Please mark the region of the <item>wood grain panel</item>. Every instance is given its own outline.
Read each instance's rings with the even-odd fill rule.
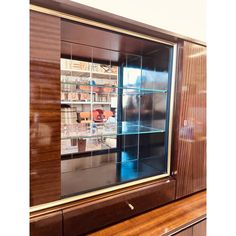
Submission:
[[[102,235],[111,236],[134,236],[138,235],[147,236],[162,236],[172,235],[181,230],[186,228],[191,225],[196,223],[205,218],[206,212],[206,192],[200,192],[191,196],[171,203],[153,210],[140,215],[103,229],[89,234],[89,235],[94,236],[104,236]],[[201,234],[196,236],[202,236]]]
[[[53,160],[32,162],[30,165],[30,201],[32,205],[41,204],[47,202],[54,201],[59,199],[61,194],[60,175],[60,161],[59,163],[57,159]],[[39,160],[40,158],[43,154],[39,155],[41,156],[37,155]],[[55,154],[50,155],[54,157]]]
[[[30,11],[30,59],[34,58],[39,60],[42,61],[44,60],[48,62],[54,62],[58,63],[58,59],[60,58],[60,18],[40,13],[34,11]]]
[[[61,192],[60,173],[60,18],[55,17],[31,11],[30,14],[30,202],[31,206],[48,202],[60,199]]]
[[[148,210],[172,201],[174,200],[175,192],[175,180],[170,179],[166,181],[159,181],[159,183],[155,183],[147,186],[138,188],[132,191],[110,196],[109,198],[104,198],[74,207],[63,210],[64,226],[64,236],[84,235],[89,232],[105,226],[133,216]]]
[[[190,228],[188,228],[174,235],[175,236],[193,236],[192,233],[193,230],[191,226]]]
[[[179,96],[178,112],[179,116],[174,128],[175,132],[175,138],[173,142],[174,146],[174,158],[177,164],[176,165],[177,174],[175,176],[177,180],[176,197],[179,198],[185,196],[194,192],[202,190],[206,188],[206,108],[206,48],[198,45],[187,42],[184,42],[183,47],[182,72],[178,75],[183,78],[178,78],[180,81],[177,92]]]
[[[30,220],[30,236],[62,236],[62,215],[61,211],[59,211],[54,213],[53,213],[38,217],[32,218]]]
[[[173,235],[176,236],[206,236],[206,220],[202,220],[204,221],[200,221],[199,223],[195,224],[192,226],[176,234]]]
[[[206,188],[206,142],[207,141],[203,140],[201,141],[200,141],[195,144],[195,148],[193,157],[194,157],[193,166],[194,164],[193,173],[193,191],[196,192],[202,190]]]
[[[117,62],[120,56],[121,52],[131,53],[141,55],[150,51],[157,50],[160,44],[156,42],[150,41],[135,37],[131,37],[126,35],[110,31],[99,29],[94,27],[90,27],[77,23],[70,22],[66,20],[62,20],[61,25],[62,29],[61,36],[64,46],[62,46],[62,54],[70,55],[72,50],[74,56],[89,58],[93,55],[93,59],[104,60],[110,59],[115,62]],[[77,43],[74,45],[69,45],[65,42]],[[90,46],[95,47],[92,53]],[[105,49],[107,50],[100,50]]]
[[[194,225],[193,228],[193,236],[206,236],[206,220],[200,222],[199,223]]]

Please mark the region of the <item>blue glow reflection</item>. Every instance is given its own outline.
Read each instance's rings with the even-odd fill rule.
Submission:
[[[121,181],[125,181],[136,178],[138,177],[137,166],[137,161],[130,161],[130,156],[128,152],[122,152],[122,160],[120,172],[120,179]]]

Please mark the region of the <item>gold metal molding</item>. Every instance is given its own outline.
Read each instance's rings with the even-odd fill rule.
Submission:
[[[174,43],[169,41],[159,39],[143,34],[132,31],[127,30],[117,27],[109,25],[91,20],[83,18],[65,13],[54,10],[49,9],[42,7],[30,4],[30,10],[46,14],[59,17],[65,19],[66,19],[77,22],[93,26],[108,30],[133,36],[144,39],[160,43],[163,43],[169,45],[174,45]]]
[[[135,32],[127,30],[109,25],[97,22],[68,14],[53,10],[30,4],[30,10],[50,15],[89,25],[112,31],[129,35],[148,40],[173,46],[173,56],[172,73],[171,84],[170,107],[169,127],[168,146],[168,154],[167,173],[138,180],[99,190],[75,196],[62,199],[55,201],[42,204],[30,207],[30,213],[36,213],[48,209],[47,213],[55,211],[55,207],[64,206],[67,204],[91,197],[100,195],[102,194],[111,192],[133,186],[150,182],[156,180],[171,176],[170,175],[171,155],[172,128],[173,120],[173,109],[175,88],[176,66],[177,45],[175,43],[163,40],[153,37]],[[171,180],[166,180],[167,183]]]
[[[175,90],[176,73],[176,69],[177,63],[176,65],[177,55],[177,45],[176,43],[173,47],[173,58],[172,69],[171,84],[170,101],[170,109],[169,107],[170,113],[169,119],[168,140],[168,158],[167,173],[169,173],[170,175],[171,163],[171,155],[172,137],[173,119],[174,104]]]

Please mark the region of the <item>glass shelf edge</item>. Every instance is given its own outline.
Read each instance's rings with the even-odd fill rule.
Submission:
[[[93,87],[110,88],[116,89],[129,90],[134,90],[142,92],[154,92],[167,93],[168,91],[169,90],[164,90],[152,89],[142,88],[126,87],[110,86],[102,85],[94,84],[96,85],[86,84],[81,84],[74,82],[65,82],[61,81],[61,84],[72,85],[84,86]]]
[[[95,74],[104,75],[108,76],[106,75],[114,76],[118,76],[118,74],[114,73],[107,73],[101,72],[91,71],[83,70],[69,69],[61,69],[61,72],[76,72],[80,73],[84,74],[82,73]]]
[[[75,136],[65,137],[61,137],[61,140],[72,139],[77,139],[90,138],[107,137],[122,136],[127,135],[144,134],[150,134],[159,133],[163,133],[166,131],[164,130],[154,130],[156,131],[152,130],[154,131],[139,132],[135,132],[123,133],[118,133],[102,134],[92,135],[84,136],[86,135],[80,136]]]

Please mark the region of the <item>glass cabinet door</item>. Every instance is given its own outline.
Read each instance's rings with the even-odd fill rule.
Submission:
[[[135,184],[151,177],[157,178],[168,174],[168,142],[169,110],[171,82],[172,46],[147,41],[130,37],[126,50],[114,50],[112,46],[103,48],[98,45],[63,42],[63,50],[61,61],[61,160],[62,198],[69,196],[90,192],[95,194],[97,190],[108,190],[126,183]],[[132,41],[142,43],[144,51],[134,54],[128,46],[132,45]]]

